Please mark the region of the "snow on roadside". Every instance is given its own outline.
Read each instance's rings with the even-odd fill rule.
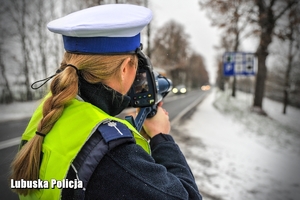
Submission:
[[[0,104],[0,122],[4,122],[5,121],[21,119],[26,118],[31,116],[39,104],[40,102],[40,100],[35,100],[37,101],[19,102],[14,102],[10,104]]]
[[[300,131],[300,109],[295,108],[288,106],[287,109],[287,113],[284,115],[283,113],[282,115],[283,105],[284,104],[276,102],[266,98],[263,103],[263,107],[270,117],[274,119],[278,122],[284,125],[286,125],[296,130]]]
[[[269,148],[272,148],[277,151],[282,151],[282,149],[287,149],[290,151],[296,151],[297,154],[300,155],[300,145],[299,141],[300,137],[300,127],[298,128],[300,120],[300,110],[295,108],[289,107],[289,113],[285,117],[281,112],[282,104],[268,99],[264,99],[265,103],[263,108],[267,111],[268,117],[261,116],[250,112],[252,101],[250,105],[248,100],[252,100],[251,95],[244,93],[238,91],[236,99],[231,97],[229,94],[221,94],[223,93],[216,94],[216,100],[213,105],[221,112],[227,116],[231,116],[235,121],[244,125],[250,132],[248,136],[251,137]],[[293,115],[289,114],[293,110],[292,114]]]
[[[173,133],[187,158],[194,174],[199,188],[206,200],[215,199],[229,200],[252,199],[263,200],[300,199],[300,129],[295,130],[298,124],[285,124],[283,119],[279,122],[271,119],[280,119],[275,116],[268,117],[260,116],[254,113],[249,112],[252,98],[250,100],[245,93],[237,92],[237,98],[231,98],[229,94],[214,91],[198,106],[196,111],[191,118],[186,120],[179,126],[173,128]],[[271,101],[274,109],[280,107],[281,104]],[[300,113],[298,109],[294,110],[299,119]],[[287,115],[286,118],[295,116]],[[291,107],[288,112],[293,109]]]

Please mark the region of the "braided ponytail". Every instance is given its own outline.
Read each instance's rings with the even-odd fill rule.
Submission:
[[[78,91],[78,80],[77,71],[71,67],[68,67],[64,64],[61,65],[62,71],[55,76],[51,84],[50,89],[52,95],[45,100],[43,107],[43,116],[38,126],[37,131],[39,134],[37,134],[30,140],[26,143],[18,153],[13,161],[11,166],[12,170],[12,174],[11,179],[18,180],[36,180],[39,178],[39,174],[40,158],[42,150],[42,145],[44,138],[41,134],[46,136],[61,115],[63,111],[65,104],[71,100],[75,97]],[[29,194],[33,189],[15,189],[15,192],[25,196]]]

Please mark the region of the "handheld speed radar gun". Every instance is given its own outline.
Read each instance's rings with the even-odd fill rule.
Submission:
[[[148,116],[148,118],[152,117],[156,114],[157,110],[157,104],[162,101],[165,96],[170,92],[172,88],[172,84],[171,80],[154,71],[153,72],[153,67],[151,63],[149,58],[145,55],[143,53],[140,48],[137,50],[138,60],[138,67],[136,76],[133,84],[128,94],[131,98],[130,106],[140,108],[140,111],[135,119],[131,116],[127,116],[124,118],[128,121],[139,131],[141,130],[144,121]]]

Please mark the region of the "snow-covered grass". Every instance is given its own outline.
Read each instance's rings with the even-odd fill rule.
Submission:
[[[193,115],[181,124],[173,128],[173,133],[187,158],[195,177],[200,190],[207,199],[226,199],[235,200],[248,199],[265,200],[300,199],[300,130],[299,126],[300,118],[300,109],[288,108],[288,115],[281,115],[281,109],[282,105],[280,103],[265,99],[264,106],[265,111],[269,114],[268,117],[258,115],[250,111],[253,97],[239,91],[236,98],[232,98],[228,92],[213,91],[197,108]]]
[[[231,117],[239,123],[244,125],[251,135],[247,135],[252,137],[262,143],[266,146],[270,148],[279,148],[278,151],[281,151],[283,148],[292,151],[297,151],[296,153],[300,155],[300,146],[299,142],[300,136],[300,110],[295,108],[289,108],[287,115],[282,114],[282,107],[283,107],[280,103],[266,99],[264,101],[263,107],[266,111],[268,115],[267,117],[256,114],[257,113],[250,112],[252,103],[252,95],[240,92],[238,92],[236,99],[231,97],[228,93],[223,94],[221,93],[217,94],[215,102],[213,103],[214,107],[227,116],[227,115]],[[296,149],[294,148],[298,145]]]

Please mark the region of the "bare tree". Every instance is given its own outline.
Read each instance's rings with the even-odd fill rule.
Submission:
[[[225,91],[225,82],[228,80],[225,80],[229,78],[227,76],[226,78],[223,74],[223,64],[222,55],[220,55],[216,58],[217,62],[218,68],[217,72],[216,83],[219,89],[223,91]]]
[[[200,55],[194,52],[189,58],[188,60],[187,75],[187,81],[186,83],[187,87],[192,88],[199,88],[203,85],[209,84],[209,78],[208,73],[205,66],[203,57]]]
[[[9,19],[9,23],[4,26],[9,32],[9,37],[5,37],[6,46],[10,47],[5,50],[5,57],[1,60],[5,60],[6,64],[10,66],[8,73],[7,71],[9,84],[11,88],[15,100],[30,100],[40,98],[46,88],[36,91],[32,91],[30,86],[34,80],[45,78],[50,70],[49,65],[49,60],[54,60],[53,58],[57,53],[57,50],[53,54],[49,47],[59,43],[54,40],[49,41],[47,34],[46,27],[47,24],[51,19],[58,18],[52,15],[56,9],[49,7],[50,4],[54,6],[55,0],[47,2],[37,0],[33,0],[28,3],[28,0],[23,0],[19,1],[5,1],[7,17],[0,19]]]
[[[288,42],[287,62],[284,81],[283,100],[283,114],[286,114],[287,110],[287,107],[289,103],[289,95],[291,88],[291,83],[290,76],[292,69],[293,65],[295,65],[294,62],[297,58],[298,55],[299,57],[299,46],[297,49],[297,38],[299,38],[299,36],[297,32],[297,30],[300,25],[300,13],[299,15],[300,10],[299,6],[296,4],[294,4],[289,11],[286,20],[282,20],[285,22],[287,21],[287,23],[283,23],[283,26],[281,32],[280,30],[278,34],[275,34],[281,39]]]
[[[25,91],[24,95],[22,95],[21,99],[24,100],[32,100],[33,98],[32,94],[30,90],[30,56],[30,51],[32,48],[32,44],[28,36],[29,30],[32,30],[32,27],[29,26],[29,22],[28,15],[29,17],[28,2],[25,1],[27,0],[22,0],[18,1],[10,1],[11,5],[8,7],[12,21],[15,25],[17,29],[18,37],[21,53],[21,61],[20,63],[21,67],[20,74],[25,77],[24,78],[24,85]]]
[[[215,11],[220,10],[226,10],[225,14],[228,12],[228,7],[235,7],[238,5],[242,5],[243,11],[241,15],[233,9],[234,11],[232,17],[234,18],[229,18],[228,16],[224,15],[223,17],[218,16],[218,11],[210,13],[217,14],[214,22],[221,28],[226,27],[223,29],[229,30],[233,27],[228,24],[242,24],[235,19],[239,17],[245,16],[244,21],[259,26],[257,31],[255,25],[253,30],[249,31],[246,35],[247,36],[251,34],[258,34],[260,40],[259,45],[256,51],[256,54],[258,58],[258,70],[256,78],[255,91],[255,95],[253,105],[253,107],[259,108],[256,111],[263,114],[262,103],[264,95],[265,87],[265,82],[267,74],[266,61],[269,54],[268,46],[272,43],[272,38],[274,35],[274,29],[278,20],[282,17],[285,12],[290,9],[293,5],[298,3],[298,0],[289,0],[285,1],[281,0],[261,0],[243,1],[233,0],[221,1],[215,0],[209,1],[201,0],[200,5],[208,7]],[[234,4],[230,4],[229,2],[235,2]],[[235,30],[243,30],[243,28]],[[227,20],[228,18],[233,20]]]
[[[170,21],[165,24],[158,30],[154,39],[152,51],[152,61],[155,66],[165,69],[171,73],[172,79],[174,84],[178,84],[184,82],[186,78],[186,70],[189,47],[188,36],[184,31],[184,27],[180,24],[174,21]]]
[[[1,1],[2,5],[0,8],[0,65],[1,79],[0,77],[1,82],[2,82],[0,86],[1,92],[0,99],[0,103],[10,103],[13,101],[13,97],[12,92],[10,87],[6,70],[7,65],[5,63],[4,58],[6,50],[6,43],[5,43],[7,35],[10,35],[9,29],[6,25],[7,21],[4,20],[7,19],[7,6],[4,2],[2,3]]]
[[[13,102],[13,97],[12,92],[9,85],[8,79],[6,75],[6,71],[4,62],[3,61],[2,56],[0,56],[0,68],[2,80],[4,81],[3,86],[2,88],[1,86],[1,90],[0,103],[9,103]],[[2,52],[2,50],[0,50],[0,55]]]
[[[36,24],[38,36],[38,42],[39,52],[41,59],[41,66],[43,73],[44,77],[46,77],[48,73],[47,66],[47,58],[46,49],[47,51],[45,44],[46,46],[46,33],[45,24],[47,24],[47,19],[45,19],[45,13],[44,11],[46,10],[45,5],[45,1],[37,1],[35,7],[36,5],[37,11],[37,22]]]
[[[256,5],[258,10],[257,15],[258,17],[257,22],[260,28],[260,36],[259,34],[260,40],[259,45],[256,51],[256,54],[258,58],[258,69],[256,78],[255,93],[253,107],[257,108],[259,109],[255,109],[258,113],[265,114],[263,110],[262,105],[265,89],[265,84],[267,73],[266,60],[269,54],[268,46],[272,43],[272,38],[274,34],[274,29],[278,20],[282,17],[284,13],[292,7],[292,5],[296,4],[298,0],[289,0],[285,1],[277,0],[269,0],[271,1],[263,0],[254,0],[255,5]]]
[[[151,43],[151,24],[150,22],[147,26],[147,55],[150,59],[151,57],[151,45],[150,47]],[[148,0],[144,0],[144,6],[147,7],[148,7]]]
[[[220,47],[226,51],[231,51],[236,52],[240,50],[241,41],[247,37],[252,34],[252,31],[246,31],[247,26],[249,29],[249,23],[250,23],[249,19],[251,14],[250,12],[252,5],[250,1],[244,0],[226,0],[222,1],[216,0],[201,0],[199,3],[201,8],[207,10],[208,16],[212,21],[212,25],[218,27],[224,31],[224,36],[222,39],[222,43]],[[236,77],[234,74],[233,78],[232,91],[232,96],[235,97],[236,95]]]
[[[223,91],[225,90],[225,83],[229,81],[229,77],[224,75],[223,70],[223,59],[222,54],[227,51],[230,51],[230,49],[233,49],[233,45],[234,43],[232,42],[233,38],[226,36],[228,35],[224,35],[220,38],[221,40],[220,45],[215,47],[215,49],[220,51],[219,55],[216,57],[218,68],[217,73],[216,82],[219,88]]]

